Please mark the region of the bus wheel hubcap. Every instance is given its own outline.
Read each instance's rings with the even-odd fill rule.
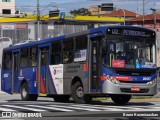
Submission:
[[[83,88],[82,87],[78,87],[76,91],[76,93],[78,98],[82,98],[84,94],[83,93]]]
[[[23,97],[26,97],[27,96],[27,92],[25,88],[23,88],[22,93]]]

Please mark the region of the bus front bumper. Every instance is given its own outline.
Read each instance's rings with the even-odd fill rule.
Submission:
[[[108,80],[107,80],[103,83],[102,87],[103,87],[102,89],[102,93],[105,94],[119,94],[134,95],[138,95],[151,96],[155,95],[157,92],[157,84],[155,83],[151,85],[149,85],[145,83],[123,83],[119,82],[118,84],[115,84]]]

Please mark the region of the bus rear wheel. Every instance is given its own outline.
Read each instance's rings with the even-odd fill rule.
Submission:
[[[92,99],[91,96],[87,95],[84,94],[84,92],[82,84],[78,81],[79,82],[74,83],[71,87],[71,95],[73,99],[76,103],[85,104],[86,103],[90,103]]]
[[[24,82],[21,87],[21,97],[23,101],[36,101],[38,97],[38,95],[33,94],[29,94],[28,91],[28,84],[25,82]]]
[[[131,98],[131,95],[111,95],[111,98],[113,102],[119,105],[123,105],[129,102]]]
[[[70,96],[68,95],[57,95],[53,97],[55,102],[69,102],[69,100]]]

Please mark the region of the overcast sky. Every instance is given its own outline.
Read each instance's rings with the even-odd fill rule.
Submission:
[[[57,5],[60,10],[60,11],[68,13],[71,9],[72,10],[80,8],[86,8],[93,5],[101,5],[103,3],[111,3],[113,2],[115,7],[119,8],[126,9],[136,12],[142,13],[143,0],[40,0],[41,12],[44,13],[50,10],[55,9],[57,8],[52,5]],[[16,4],[17,8],[21,10],[22,11],[36,11],[37,0],[16,0]],[[160,10],[160,0],[145,0],[145,13],[148,14],[151,12],[150,9],[150,8],[154,8],[158,9],[159,8]],[[55,1],[57,2],[53,4],[53,1]]]

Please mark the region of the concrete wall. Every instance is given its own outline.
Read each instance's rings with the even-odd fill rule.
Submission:
[[[10,0],[10,2],[2,2],[2,0],[0,0],[0,15],[2,15],[2,10],[5,9],[11,9],[11,15],[14,15],[15,13],[15,0]]]

